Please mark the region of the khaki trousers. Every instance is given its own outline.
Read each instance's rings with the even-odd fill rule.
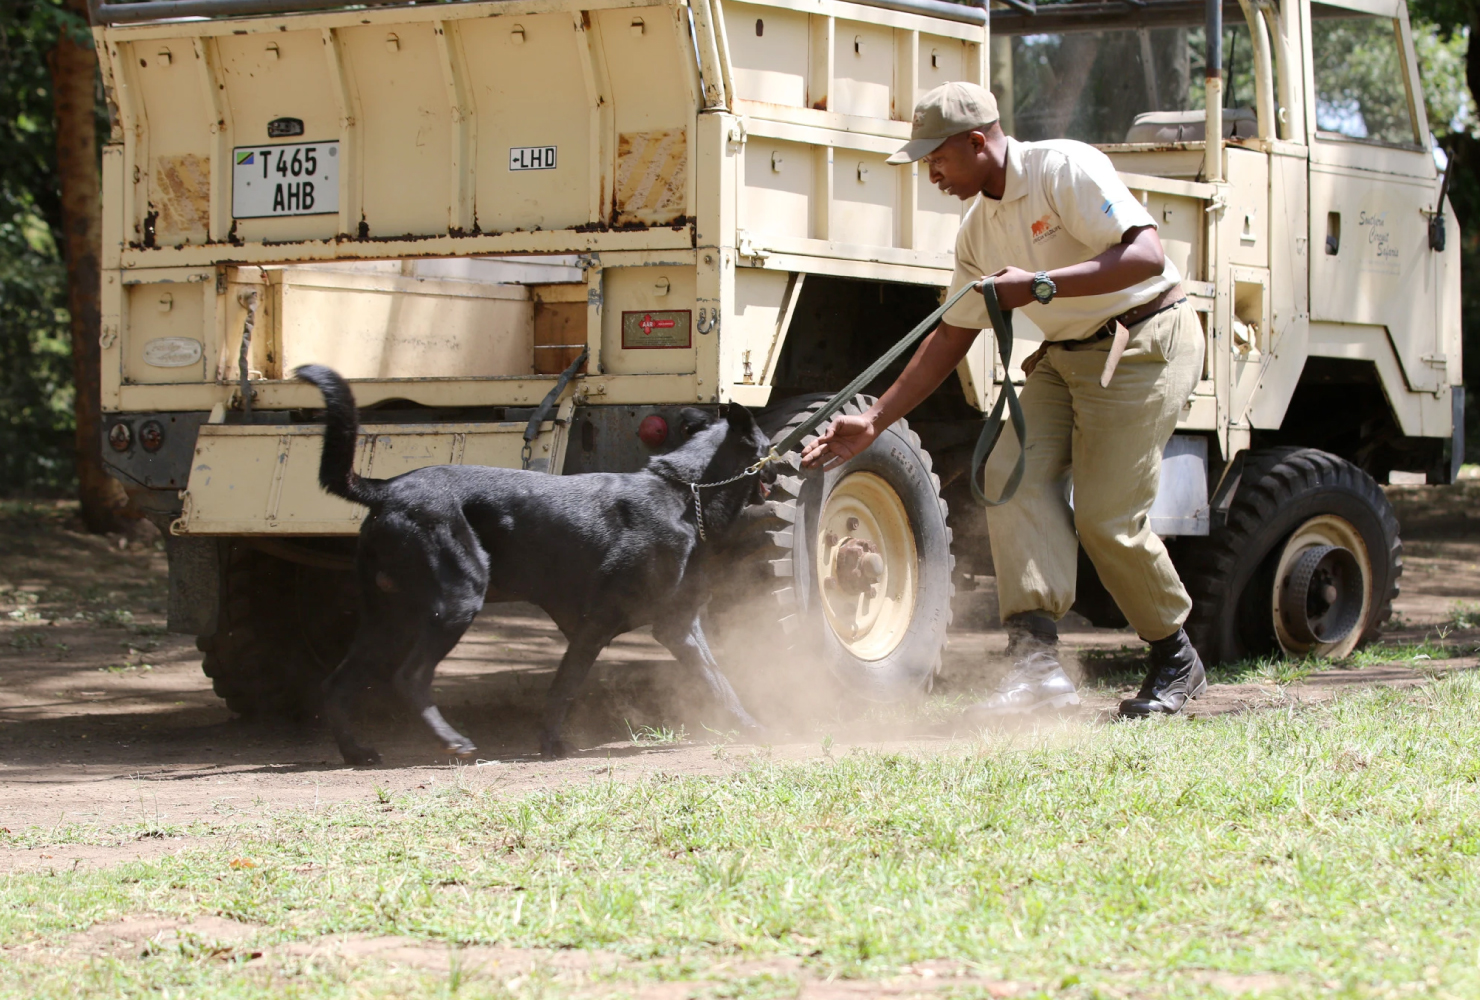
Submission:
[[[1150,528],[1148,515],[1158,489],[1162,453],[1184,405],[1202,374],[1204,347],[1202,327],[1191,305],[1184,303],[1136,325],[1107,389],[1099,384],[1111,339],[1052,345],[1027,380],[1020,395],[1027,426],[1025,474],[1012,501],[986,511],[996,573],[1001,617],[1032,611],[1060,619],[1074,603],[1078,546],[1082,543],[1106,588],[1142,639],[1157,640],[1177,632],[1192,605],[1161,539]],[[999,496],[1020,452],[1015,436],[1007,427],[983,474],[987,496]],[[1068,499],[1072,471],[1073,508]]]

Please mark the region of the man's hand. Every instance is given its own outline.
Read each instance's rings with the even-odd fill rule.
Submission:
[[[992,275],[999,303],[1002,309],[1009,310],[1025,306],[1036,301],[1032,291],[1032,285],[1035,274],[1016,267],[1006,267]]]
[[[863,452],[876,438],[879,432],[874,420],[867,416],[840,416],[835,418],[828,430],[805,449],[802,458],[802,464],[806,467],[820,467],[830,469]]]

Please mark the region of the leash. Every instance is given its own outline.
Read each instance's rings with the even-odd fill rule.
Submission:
[[[984,506],[992,507],[1004,505],[1015,495],[1025,471],[1026,453],[1026,422],[1015,387],[1010,378],[1009,370],[1013,339],[1010,310],[1002,310],[997,298],[993,281],[989,278],[980,283],[996,339],[1004,374],[1003,390],[989,415],[976,444],[968,471],[973,497]],[[981,471],[1000,438],[1004,404],[1019,444],[1019,453],[1013,470],[998,499],[992,500],[985,495],[981,487]]]
[[[1016,389],[1008,375],[1013,341],[1010,310],[1003,310],[998,300],[993,279],[985,278],[980,282],[967,285],[955,292],[875,362],[771,449],[758,465],[762,467],[798,447],[803,439],[840,410],[891,364],[935,326],[949,309],[970,291],[980,290],[984,298],[1004,372],[1003,390],[989,415],[975,446],[969,470],[972,494],[983,506],[1001,506],[1013,497],[1025,472],[1026,425]],[[1016,465],[1000,497],[995,500],[986,497],[981,488],[978,473],[995,447],[1001,435],[1004,408],[1008,415],[1020,446]]]
[[[521,453],[522,470],[529,470],[532,458],[532,446],[539,433],[540,426],[554,410],[558,402],[559,397],[588,357],[590,347],[585,347],[574,361],[562,372],[554,386],[535,409],[527,424],[523,436],[524,442]]]
[[[702,506],[702,490],[729,485],[761,472],[768,465],[800,446],[801,440],[834,415],[936,325],[947,311],[968,293],[977,289],[983,294],[1004,372],[1003,389],[986,421],[975,446],[969,470],[972,495],[983,506],[999,506],[1008,502],[1015,494],[1025,472],[1026,424],[1015,387],[1008,376],[1013,342],[1010,310],[1002,310],[991,277],[957,290],[877,360],[778,443],[771,446],[766,455],[740,473],[725,480],[703,483],[669,480],[688,488],[694,501],[696,519],[700,540],[708,541]],[[992,500],[982,492],[978,474],[1001,437],[1004,409],[1009,418],[1020,446],[1015,467],[999,498]],[[523,467],[528,470],[533,440],[571,378],[587,358],[587,349],[567,368],[531,418],[524,435]]]

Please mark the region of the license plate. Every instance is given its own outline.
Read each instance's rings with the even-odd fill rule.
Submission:
[[[334,214],[339,210],[339,172],[338,141],[238,147],[233,150],[233,193],[232,214],[234,218],[253,218]]]

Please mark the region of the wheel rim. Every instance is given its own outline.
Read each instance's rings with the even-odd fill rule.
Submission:
[[[816,538],[823,612],[833,633],[851,655],[866,661],[881,660],[901,644],[913,617],[918,579],[918,556],[908,512],[898,494],[879,475],[856,471],[838,481],[823,506]]]
[[[1276,567],[1271,608],[1276,637],[1286,654],[1341,658],[1353,651],[1359,642],[1372,605],[1373,571],[1370,556],[1361,534],[1349,521],[1334,515],[1321,515],[1304,522],[1284,544]]]

